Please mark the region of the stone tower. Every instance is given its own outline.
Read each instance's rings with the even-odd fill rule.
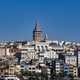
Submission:
[[[42,41],[41,40],[41,36],[42,30],[41,32],[40,26],[38,22],[38,20],[35,25],[35,27],[33,31],[33,41],[38,42]]]

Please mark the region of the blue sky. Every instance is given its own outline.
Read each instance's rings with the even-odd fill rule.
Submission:
[[[23,40],[32,40],[32,32],[35,25],[36,18],[37,19],[38,19],[40,23],[42,30],[43,31],[47,33],[49,38],[49,39],[53,40],[57,39],[55,40],[65,40],[76,41],[74,40],[79,41],[80,39],[79,35],[80,33],[80,1],[78,0],[0,0],[0,40],[20,40],[18,39]]]

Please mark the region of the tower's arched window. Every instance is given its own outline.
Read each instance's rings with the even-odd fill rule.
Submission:
[[[38,51],[40,51],[40,46],[36,46],[38,47]]]
[[[48,46],[45,46],[45,47],[48,52]]]

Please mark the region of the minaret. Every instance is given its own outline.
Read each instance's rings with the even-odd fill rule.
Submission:
[[[33,41],[38,42],[42,41],[41,40],[41,31],[40,26],[37,20],[35,27],[33,31]]]

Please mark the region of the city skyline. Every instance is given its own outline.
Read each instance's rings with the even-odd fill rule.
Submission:
[[[65,1],[67,0],[60,0],[62,1],[56,0],[50,0],[52,1],[46,0],[33,0],[35,1],[29,0],[23,0],[25,1],[19,0],[2,0],[4,1],[0,1],[0,40],[32,40],[32,32],[35,26],[35,22],[37,18],[39,21],[40,26],[42,31],[48,34],[49,40],[63,40],[76,41],[80,41],[80,39],[78,35],[80,34],[80,26],[79,28],[80,24],[79,22],[80,20],[80,10],[79,12],[80,5],[80,1],[76,0],[78,1],[73,0],[69,1],[70,0]]]

